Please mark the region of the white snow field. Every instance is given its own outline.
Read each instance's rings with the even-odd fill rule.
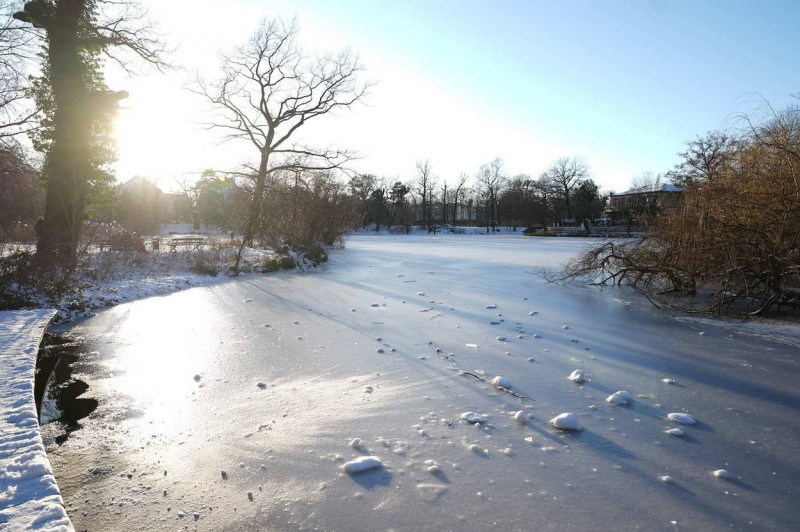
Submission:
[[[63,502],[41,439],[34,395],[34,376],[38,347],[47,326],[56,314],[56,310],[36,310],[32,311],[0,311],[0,530],[11,531],[39,530],[44,531],[69,531],[73,529],[64,509]]]
[[[623,289],[551,286],[533,273],[539,266],[555,267],[594,241],[506,235],[357,235],[332,254],[326,270],[316,273],[287,272],[195,288],[175,294],[119,305],[73,327],[70,333],[85,340],[87,356],[74,370],[101,404],[62,445],[49,444],[48,452],[75,528],[102,530],[386,530],[657,530],[800,529],[796,490],[800,474],[800,396],[795,385],[800,372],[797,329],[777,324],[764,329],[730,320],[694,319],[656,310]],[[561,431],[549,424],[560,413],[573,413],[583,431]],[[625,407],[606,403],[607,396],[623,389],[636,399]],[[689,411],[698,423],[682,426],[666,416]],[[577,368],[587,379],[579,384],[564,378]],[[492,379],[502,374],[514,387],[494,387]],[[479,424],[460,418],[467,411],[485,420]],[[673,437],[665,432],[679,425],[685,436]],[[723,468],[733,477],[722,481],[713,474]]]

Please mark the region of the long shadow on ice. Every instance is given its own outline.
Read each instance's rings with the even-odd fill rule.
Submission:
[[[387,487],[391,485],[392,481],[392,476],[390,472],[385,469],[374,469],[348,475],[351,479],[365,489],[371,490],[377,487]]]
[[[577,434],[570,435],[585,448],[589,450],[601,453],[608,458],[613,458],[630,460],[637,458],[633,454],[624,448],[598,434],[598,433],[589,430],[585,430]]]

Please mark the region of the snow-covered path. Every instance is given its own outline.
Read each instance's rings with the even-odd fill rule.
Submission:
[[[70,531],[72,527],[68,518],[39,433],[39,426],[34,397],[34,375],[37,351],[46,327],[57,313],[53,310],[35,310],[31,311],[0,311],[0,530],[9,531],[37,530],[60,531]]]
[[[92,353],[78,369],[101,406],[65,444],[49,453],[75,527],[95,529],[308,529],[551,530],[604,528],[649,530],[755,528],[797,529],[795,485],[800,477],[800,415],[798,333],[789,327],[740,327],[736,322],[689,319],[656,311],[620,290],[550,286],[531,271],[563,262],[587,243],[577,239],[527,239],[513,235],[477,236],[358,236],[334,254],[325,273],[286,273],[225,283],[111,308],[75,328]],[[560,413],[574,413],[583,431],[558,431],[549,421]],[[631,393],[633,405],[613,405],[605,399],[621,390]],[[687,426],[667,418],[670,413],[691,413],[697,424]],[[583,384],[567,379],[576,368],[584,372]],[[471,423],[460,416],[470,411],[484,420]],[[377,456],[381,461],[356,461],[361,456]],[[722,468],[734,478],[714,476]],[[683,437],[664,432],[679,427]]]

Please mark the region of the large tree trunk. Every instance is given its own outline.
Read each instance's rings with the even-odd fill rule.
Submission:
[[[48,181],[46,197],[44,226],[37,246],[36,263],[43,266],[57,265],[68,267],[74,266],[85,206],[90,166],[89,161],[91,126],[84,123],[87,119],[86,67],[80,56],[78,36],[80,21],[85,15],[88,3],[84,0],[61,0],[56,4],[55,22],[48,30],[48,64],[55,108],[53,119],[53,132],[52,147],[45,164],[45,171]]]
[[[248,216],[242,241],[239,247],[234,267],[234,274],[238,274],[241,259],[244,247],[252,242],[257,227],[260,220],[261,210],[266,187],[266,183],[269,153],[263,150],[258,172],[256,176],[256,182],[251,200]]]

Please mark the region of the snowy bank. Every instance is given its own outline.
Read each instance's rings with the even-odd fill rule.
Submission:
[[[68,531],[74,530],[66,514],[61,496],[41,439],[34,395],[34,380],[37,352],[46,327],[57,313],[53,310],[35,310],[31,311],[0,311],[0,529],[9,531],[28,530]]]

